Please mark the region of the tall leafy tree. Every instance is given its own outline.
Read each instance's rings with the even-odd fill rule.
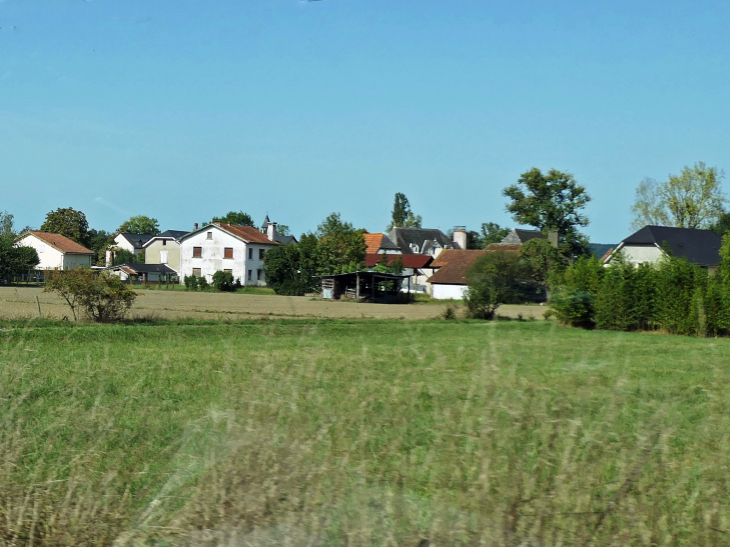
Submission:
[[[264,271],[267,283],[277,294],[294,295],[302,295],[317,288],[318,284],[318,279],[314,277],[317,273],[317,253],[318,241],[316,236],[312,234],[303,234],[298,243],[291,245],[281,245],[267,251],[264,257]]]
[[[103,230],[98,230],[91,228],[88,233],[89,239],[89,248],[96,253],[96,263],[103,266],[105,262],[105,255],[106,251],[114,242],[114,234]]]
[[[60,208],[47,214],[44,222],[41,227],[40,231],[60,234],[82,245],[89,246],[88,222],[84,213],[69,207],[67,208]]]
[[[332,213],[318,226],[316,234],[318,238],[318,261],[320,273],[341,273],[349,271],[354,271],[362,267],[365,259],[366,244],[363,235],[365,231],[361,229],[355,229],[350,223],[342,221],[340,213]]]
[[[421,226],[422,219],[420,215],[414,215],[410,208],[410,204],[404,193],[396,193],[395,196],[394,205],[391,222],[388,226],[386,230],[389,231],[394,227],[413,227],[420,228]]]
[[[536,167],[520,176],[517,184],[508,187],[503,190],[503,195],[511,199],[507,206],[507,211],[512,213],[513,219],[521,224],[531,225],[546,233],[550,231],[557,231],[561,239],[561,251],[564,255],[577,256],[586,252],[587,239],[578,232],[578,228],[587,225],[589,221],[581,211],[590,200],[585,188],[576,182],[573,175],[552,169],[544,174]]]
[[[709,167],[703,162],[697,162],[693,167],[685,166],[679,175],[670,175],[665,182],[660,183],[652,179],[644,179],[635,190],[635,201],[631,209],[634,215],[632,227],[637,229],[647,225],[659,225],[686,228],[708,228],[718,223],[724,212],[724,206],[727,200],[721,189],[724,172],[716,167]]]
[[[40,262],[38,255],[35,249],[31,247],[21,246],[16,245],[18,235],[14,229],[14,220],[13,215],[6,212],[0,212],[0,279],[9,279],[15,276],[28,273],[32,269]]]
[[[242,211],[237,212],[233,211],[229,211],[226,215],[219,217],[213,217],[210,223],[217,222],[235,225],[247,226],[256,227],[256,224],[253,219],[250,215]]]
[[[159,223],[157,219],[152,218],[142,215],[132,217],[126,221],[117,229],[117,233],[148,234],[155,236],[160,234]]]

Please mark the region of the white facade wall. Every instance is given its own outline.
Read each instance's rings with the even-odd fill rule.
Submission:
[[[17,245],[36,248],[40,262],[35,268],[39,270],[59,270],[64,268],[64,257],[63,253],[32,234],[28,234],[19,241]]]
[[[431,286],[431,296],[435,299],[446,299],[463,300],[467,286],[465,285],[441,284],[433,283]]]
[[[653,245],[626,245],[621,248],[620,251],[624,256],[627,261],[633,264],[638,265],[646,263],[654,264],[659,262],[664,255],[664,253],[657,247]]]
[[[263,276],[263,260],[258,258],[260,249],[266,251],[274,246],[254,243],[246,243],[219,228],[212,226],[205,230],[201,231],[184,239],[180,244],[180,275],[181,283],[185,276],[193,275],[193,270],[199,268],[208,282],[212,282],[212,276],[216,271],[231,270],[234,280],[239,279],[242,285],[266,286]],[[224,259],[224,251],[227,247],[233,249],[233,259]],[[193,258],[194,247],[201,247],[201,258]],[[257,279],[257,270],[261,270],[261,278]],[[249,249],[253,250],[251,259],[248,258]],[[251,273],[251,279],[247,278],[249,269]],[[208,232],[211,232],[211,239],[208,239]]]

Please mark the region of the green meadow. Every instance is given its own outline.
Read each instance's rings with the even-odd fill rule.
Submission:
[[[545,321],[264,320],[243,322],[192,322],[109,325],[40,322],[0,324],[0,545],[338,545],[361,546],[474,545],[726,545],[730,540],[730,340],[573,330]]]

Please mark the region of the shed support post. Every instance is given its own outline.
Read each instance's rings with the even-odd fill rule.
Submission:
[[[356,300],[359,300],[360,298],[360,280],[359,273],[357,273],[356,276]]]

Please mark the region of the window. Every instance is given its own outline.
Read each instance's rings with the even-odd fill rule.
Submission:
[[[224,258],[227,259],[232,259],[233,257],[233,248],[224,248]]]
[[[232,274],[232,269],[225,269],[224,272],[227,272]]]
[[[248,270],[247,274],[247,278],[249,281],[252,280],[252,270]]]
[[[168,262],[168,251],[166,250],[162,250],[164,251],[160,251],[160,263],[163,264],[167,264]]]
[[[263,260],[265,251],[264,249],[259,249],[259,260]]]
[[[165,246],[166,246],[167,240],[162,240],[162,245]]]
[[[212,235],[212,231],[208,231],[210,232],[207,232],[207,240],[211,240],[213,239]]]
[[[201,258],[202,256],[202,247],[194,247],[193,250],[193,258]]]
[[[257,269],[257,280],[261,280],[263,276],[262,277],[263,270],[261,269]]]
[[[201,269],[199,268],[193,268],[193,276],[196,277],[201,277]]]
[[[248,258],[251,259],[253,258],[253,248],[249,248],[248,251]]]

